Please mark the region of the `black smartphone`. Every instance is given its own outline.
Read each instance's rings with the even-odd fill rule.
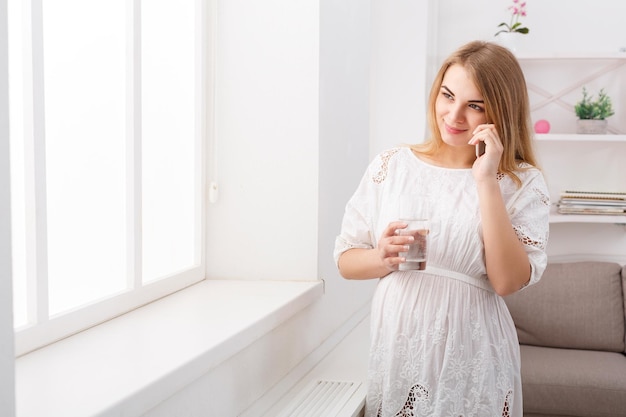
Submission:
[[[484,141],[480,141],[475,145],[476,149],[476,156],[477,158],[481,156],[485,153],[485,146],[486,146]]]

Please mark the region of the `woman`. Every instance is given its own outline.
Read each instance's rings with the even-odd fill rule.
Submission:
[[[371,316],[371,345],[366,417],[411,416],[523,416],[519,348],[515,327],[502,297],[538,281],[546,266],[549,206],[548,192],[541,172],[537,169],[532,147],[529,106],[524,76],[516,59],[507,49],[492,43],[475,41],[461,47],[444,62],[433,84],[429,100],[428,119],[431,137],[422,144],[392,149],[380,154],[372,161],[355,193],[347,204],[341,231],[336,241],[335,256],[341,275],[349,279],[380,279],[373,298]],[[397,233],[407,225],[398,220],[398,202],[407,195],[427,207],[430,224],[426,270],[398,271],[412,237]],[[477,158],[475,147],[482,142],[486,152]]]

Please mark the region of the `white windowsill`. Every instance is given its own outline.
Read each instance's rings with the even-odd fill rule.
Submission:
[[[16,383],[17,417],[56,416],[72,417],[138,415],[144,413],[268,332],[323,295],[323,281],[251,281],[205,280],[188,288],[122,316],[19,358],[16,362]]]

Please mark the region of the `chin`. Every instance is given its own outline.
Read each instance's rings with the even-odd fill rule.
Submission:
[[[450,137],[450,135],[441,135],[442,141],[444,144],[450,146],[454,147],[458,147],[471,146],[467,144],[469,140],[465,135],[455,135],[454,137]]]

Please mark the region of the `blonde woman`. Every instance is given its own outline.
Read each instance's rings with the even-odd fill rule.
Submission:
[[[336,239],[335,256],[341,275],[348,279],[379,279],[372,303],[371,320],[371,344],[366,417],[425,416],[522,416],[522,399],[519,347],[515,327],[502,297],[538,282],[548,262],[545,251],[548,237],[549,198],[546,184],[533,155],[528,98],[524,76],[516,59],[507,49],[493,43],[474,41],[461,47],[445,60],[434,81],[429,99],[428,119],[431,136],[421,144],[391,149],[380,154],[371,162],[356,191],[347,204],[340,234]],[[420,270],[399,270],[406,260],[403,255],[413,241],[411,237],[398,233],[408,225],[399,219],[399,201],[407,196],[427,211],[429,227],[426,267]],[[476,145],[484,145],[484,153],[477,157]]]

